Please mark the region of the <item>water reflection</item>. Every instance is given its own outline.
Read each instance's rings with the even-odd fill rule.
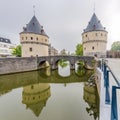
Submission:
[[[83,77],[81,76],[85,76],[86,72],[87,71],[83,65],[76,65],[76,70],[75,71],[77,75]]]
[[[89,80],[87,80],[89,81],[84,84],[84,97],[83,95],[84,100],[88,103],[89,107],[86,107],[86,111],[87,111],[89,115],[94,117],[94,120],[100,119],[99,118],[99,98],[96,86],[95,81],[95,77],[93,76],[95,75],[91,76]]]
[[[24,87],[23,86],[22,99],[22,103],[25,104],[26,104],[26,109],[28,109],[28,108],[33,111],[33,113],[37,116],[39,116],[44,106],[45,108],[46,104],[46,103],[51,94],[50,90],[50,86],[47,82],[46,84],[44,83],[37,83],[39,84],[34,84]]]
[[[77,71],[79,74],[77,76],[75,71],[70,71],[70,73],[69,77],[64,77],[59,75],[57,70],[51,71],[50,67],[47,67],[47,68],[36,71],[23,73],[15,74],[0,76],[0,92],[2,96],[8,94],[16,89],[21,87],[23,88],[21,92],[22,94],[22,100],[23,106],[22,111],[26,112],[27,115],[29,110],[31,110],[34,114],[34,116],[41,117],[43,115],[47,117],[42,119],[44,120],[48,120],[51,116],[51,109],[54,110],[55,108],[54,114],[55,114],[59,115],[59,112],[56,111],[63,111],[63,113],[62,114],[67,116],[69,113],[68,111],[70,110],[70,114],[74,114],[79,113],[81,108],[84,113],[83,118],[87,118],[84,120],[93,120],[93,115],[95,120],[98,116],[98,105],[95,91],[97,90],[93,81],[91,82],[90,76],[94,73],[90,70],[85,70],[84,72],[79,73],[78,70],[82,70],[80,66]],[[85,106],[87,105],[81,102],[85,100],[88,104],[90,106]],[[85,83],[83,92],[81,92],[83,88],[83,83]],[[74,117],[79,118],[79,114]],[[45,112],[47,108],[47,112],[49,111],[49,113],[46,113]],[[75,107],[79,105],[80,105],[79,108]],[[61,118],[62,115],[61,115],[57,117]],[[31,117],[28,119],[30,120],[33,118]],[[67,103],[67,105],[64,109],[64,107]],[[0,110],[1,112],[2,110],[2,106]],[[16,114],[16,110],[12,110],[15,112]],[[75,109],[78,112],[74,112]],[[66,96],[61,96],[64,94]],[[80,98],[81,94],[83,96]],[[71,102],[70,101],[69,103],[70,99],[72,99]],[[59,105],[63,105],[63,108],[61,106]],[[59,109],[56,108],[57,105]],[[68,120],[73,120],[72,118]],[[10,105],[13,102],[11,101]],[[12,119],[7,119],[10,120],[14,120]],[[57,101],[53,100],[57,99]],[[26,110],[25,108],[24,106],[26,106]],[[83,99],[84,97],[84,100],[80,100]],[[69,85],[66,84],[70,83],[69,84]],[[15,99],[14,96],[13,99]],[[74,110],[71,109],[75,108],[74,109]],[[73,103],[75,104],[70,104]],[[22,115],[21,118],[22,120]]]
[[[67,77],[70,76],[70,62],[62,59],[62,61],[61,59],[58,63],[58,74],[63,77]]]

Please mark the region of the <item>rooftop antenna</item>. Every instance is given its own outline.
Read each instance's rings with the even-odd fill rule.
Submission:
[[[94,1],[94,7],[93,11],[95,14],[95,0]]]
[[[33,11],[35,17],[35,5],[33,5]]]

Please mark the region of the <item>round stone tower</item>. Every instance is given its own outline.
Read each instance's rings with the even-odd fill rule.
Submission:
[[[105,27],[103,27],[100,21],[99,19],[98,21],[98,19],[95,13],[94,13],[86,29],[85,28],[83,33],[82,34],[83,52],[83,55],[86,56],[94,56],[95,54],[99,57],[106,57],[106,53],[107,37],[107,30],[106,32]]]
[[[20,40],[22,47],[22,57],[30,57],[34,56],[32,57],[39,56],[48,56],[49,41],[48,38],[49,38],[45,32],[43,28],[44,27],[40,25],[35,15],[34,15],[30,21],[26,26],[27,27],[23,27],[23,32],[20,33]]]

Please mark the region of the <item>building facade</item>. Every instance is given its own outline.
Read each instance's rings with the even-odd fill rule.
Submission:
[[[41,26],[35,15],[34,15],[30,21],[26,26],[27,27],[23,27],[23,32],[20,33],[20,40],[22,47],[22,57],[30,57],[34,56],[32,57],[39,56],[48,56],[49,42],[48,38],[49,40],[49,38],[47,34],[45,32],[43,28],[43,26]]]
[[[54,47],[50,45],[49,48],[49,55],[52,56],[58,55],[58,50],[54,48]]]
[[[12,44],[10,40],[10,39],[5,38],[1,37],[0,38],[0,57],[5,57],[13,55],[12,54],[12,49],[15,48],[15,45]]]
[[[99,57],[106,57],[106,53],[107,39],[107,33],[108,33],[105,29],[105,27],[103,27],[100,21],[97,17],[95,13],[92,16],[92,17],[86,29],[85,28],[83,33],[82,34],[83,52],[83,55],[86,56],[94,56],[95,54]]]
[[[120,58],[120,51],[118,50],[119,51],[114,51],[110,50],[108,51],[107,52],[107,56],[106,54],[107,58]]]

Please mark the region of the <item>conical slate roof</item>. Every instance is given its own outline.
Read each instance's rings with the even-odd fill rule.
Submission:
[[[103,27],[100,21],[97,17],[95,13],[94,13],[89,23],[88,24],[87,28],[83,30],[85,31],[83,32],[96,31],[106,31],[105,28],[106,27]]]
[[[26,32],[24,33],[32,33],[39,34],[47,36],[47,35],[44,31],[43,26],[41,26],[35,15],[34,15],[30,21],[26,26],[26,27],[23,28],[23,31],[22,33]]]

